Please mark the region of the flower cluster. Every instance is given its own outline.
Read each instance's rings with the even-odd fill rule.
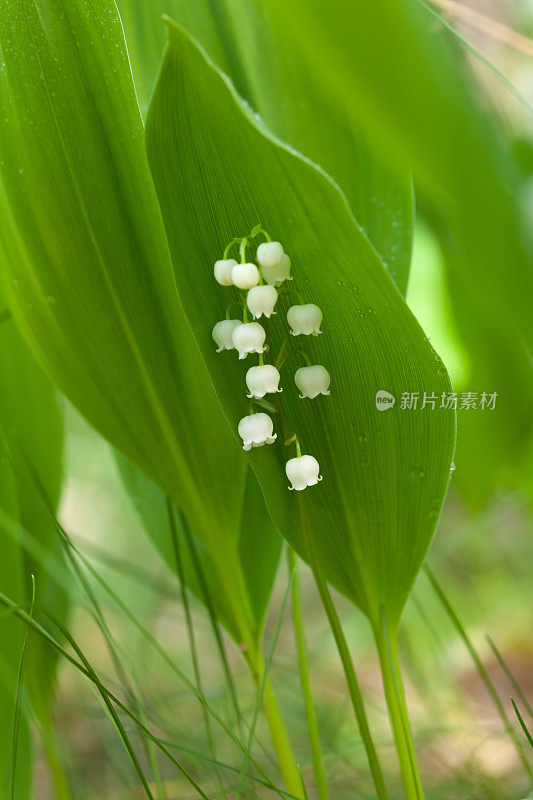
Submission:
[[[250,405],[250,413],[239,421],[238,430],[245,451],[274,442],[277,437],[272,418],[263,411],[254,411],[254,404],[281,414],[283,410],[263,398],[267,395],[275,395],[280,392],[280,370],[291,353],[285,342],[275,363],[265,363],[265,354],[269,349],[267,343],[267,330],[257,320],[270,318],[277,313],[274,309],[282,292],[292,291],[282,285],[292,279],[290,259],[279,242],[272,241],[262,226],[256,226],[249,236],[229,242],[222,259],[214,264],[214,277],[221,286],[241,289],[240,300],[229,305],[225,320],[216,323],[211,334],[217,346],[217,352],[236,349],[239,359],[245,359],[250,353],[258,354],[258,364],[249,368],[245,377]],[[288,488],[299,491],[316,484],[322,479],[317,461],[312,455],[302,455],[298,437],[294,434],[284,443],[288,446],[295,444],[296,456],[286,462],[286,474],[291,484]],[[294,375],[294,381],[300,393],[298,397],[313,399],[320,395],[329,395],[330,376],[324,366],[311,363],[305,353],[294,351],[304,357],[307,365],[298,368]],[[322,313],[319,307],[313,304],[299,304],[290,306],[286,314],[291,336],[317,336],[321,333]],[[267,240],[258,245],[255,252],[255,263],[247,259],[247,252],[253,248],[253,239],[261,234]],[[231,319],[230,309],[238,307],[242,308],[242,319]],[[228,257],[232,248],[238,245],[240,261]]]

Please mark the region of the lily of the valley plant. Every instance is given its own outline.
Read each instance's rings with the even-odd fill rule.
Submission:
[[[274,315],[280,287],[288,280],[292,280],[290,259],[279,242],[271,240],[269,234],[258,224],[249,236],[232,240],[225,250],[223,258],[214,264],[214,277],[220,285],[226,287],[232,286],[241,291],[241,300],[228,305],[226,319],[216,323],[211,334],[218,347],[217,352],[235,349],[242,360],[250,354],[258,353],[258,365],[248,369],[245,379],[250,395],[249,414],[239,421],[238,430],[245,450],[272,443],[277,439],[272,418],[262,411],[254,411],[254,404],[267,409],[283,417],[282,408],[273,401],[267,405],[261,402],[266,395],[282,392],[280,370],[289,357],[288,340],[284,341],[277,356],[267,342],[267,331],[259,322],[248,322],[248,311],[256,319],[269,319]],[[295,432],[285,442],[286,447],[294,443],[297,455],[286,462],[285,471],[291,483],[288,489],[300,491],[321,481],[318,462],[313,456],[302,453],[298,436]],[[315,398],[320,394],[329,394],[330,376],[324,366],[311,364],[305,352],[293,351],[308,362],[307,366],[298,368],[294,375],[294,382],[301,392],[300,398]],[[292,336],[307,335],[319,336],[323,313],[315,304],[290,305],[286,315]],[[268,241],[259,244],[256,253],[257,264],[246,261],[247,248],[251,248],[254,238],[262,233]],[[233,246],[239,246],[240,263],[227,257]],[[242,320],[229,318],[234,307],[242,305]],[[270,358],[273,363],[267,363],[265,358]]]

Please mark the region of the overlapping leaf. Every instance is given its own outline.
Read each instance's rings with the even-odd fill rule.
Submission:
[[[221,0],[215,4],[206,0],[119,0],[118,4],[125,24],[126,36],[142,105],[146,104],[152,90],[163,49],[164,35],[161,17],[165,12],[187,30],[201,43],[215,63],[231,78],[237,90],[276,135],[322,166],[343,188],[355,216],[386,263],[400,291],[405,292],[409,272],[412,228],[412,195],[409,171],[395,163],[390,154],[368,131],[359,116],[357,102],[338,103],[323,71],[315,69],[314,60],[305,50],[299,37],[295,37],[277,18],[275,9],[265,0]]]
[[[179,304],[171,270],[168,249],[145,154],[142,123],[135,98],[120,22],[114,4],[106,0],[34,2],[1,2],[0,37],[3,59],[0,86],[5,117],[0,129],[2,178],[9,206],[0,228],[13,308],[25,336],[59,386],[93,424],[181,506],[195,532],[209,548],[222,582],[226,566],[237,561],[247,466],[235,438],[226,423],[198,349]],[[255,623],[241,572],[227,579],[227,597],[242,641],[250,640]]]
[[[164,493],[139,470],[120,456],[118,461],[122,479],[149,536],[161,556],[174,572],[178,569],[177,560],[179,559],[186,585],[203,604],[213,609],[217,617],[236,642],[241,643],[241,632],[230,601],[231,587],[240,587],[249,601],[253,628],[251,632],[254,645],[258,644],[262,631],[262,625],[279,559],[281,540],[265,510],[265,505],[256,479],[249,469],[242,509],[242,517],[235,550],[227,549],[223,540],[221,544],[225,555],[223,573],[213,559],[216,554],[192,531],[185,532],[179,512],[176,508],[171,522]]]
[[[294,287],[309,302],[316,302],[324,311],[323,336],[301,343],[314,362],[325,364],[332,374],[332,397],[300,401],[290,375],[299,362],[293,355],[282,373],[288,429],[299,434],[305,450],[318,457],[324,476],[322,484],[300,493],[288,492],[283,463],[291,452],[282,445],[285,432],[276,418],[280,443],[251,453],[250,461],[260,481],[270,512],[279,529],[307,560],[312,552],[330,581],[354,600],[376,624],[383,604],[395,625],[430,541],[447,486],[454,436],[454,416],[438,407],[414,411],[400,409],[401,392],[441,393],[450,389],[446,371],[405,304],[372,246],[354,223],[344,196],[324,173],[273,139],[255,120],[224,77],[182,30],[170,23],[169,43],[147,120],[147,143],[149,158],[175,262],[175,274],[180,296],[228,417],[234,426],[247,411],[243,365],[232,352],[216,356],[210,336],[212,324],[223,316],[230,296],[213,281],[210,266],[233,236],[245,234],[259,221],[284,244],[294,263]],[[289,302],[281,300],[277,322],[271,325],[273,358],[287,333],[283,318]],[[376,410],[375,393],[384,388],[398,397],[396,408],[384,413]],[[179,254],[188,253],[187,263],[180,265]]]

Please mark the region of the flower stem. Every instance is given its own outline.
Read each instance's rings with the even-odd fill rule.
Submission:
[[[227,260],[229,253],[231,249],[235,244],[239,244],[241,240],[238,238],[234,238],[233,240],[229,242],[224,251],[223,258]]]
[[[299,669],[307,723],[309,739],[311,747],[316,785],[319,800],[328,800],[328,790],[324,772],[320,740],[317,719],[312,697],[309,673],[307,650],[303,622],[297,561],[296,555],[290,546],[288,552],[288,558],[289,568],[292,575],[292,583],[291,588],[292,598],[293,621],[298,655]]]
[[[280,371],[283,366],[290,356],[295,356],[297,355],[303,358],[307,366],[312,366],[313,362],[304,350],[300,349],[294,349],[289,347],[284,350],[283,356],[280,361],[281,351],[276,363],[277,367]]]
[[[238,310],[242,309],[243,303],[242,301],[234,301],[226,307],[226,320],[230,320],[232,312],[231,309],[237,307],[240,309]]]
[[[193,670],[195,686],[201,698],[204,694],[193,622],[186,586],[183,562],[172,502],[167,496],[166,501],[167,515],[171,536],[176,569],[180,590],[180,595],[186,623],[189,648]],[[201,702],[205,733],[210,756],[216,763],[216,755],[209,714],[203,702]],[[218,767],[215,767],[215,773],[223,798],[227,797]],[[157,761],[154,756],[153,765],[157,770]]]
[[[267,231],[263,228],[261,224],[259,224],[254,227],[249,235],[250,238],[254,238],[258,235],[262,234],[267,242],[271,242],[271,238]]]
[[[411,733],[406,704],[400,667],[398,657],[396,636],[390,637],[386,615],[383,608],[380,625],[374,628],[374,634],[379,657],[385,695],[398,756],[406,800],[424,800],[424,795]]]
[[[285,339],[282,344],[278,355],[275,361],[275,365],[278,370],[280,370],[284,363],[287,357],[286,350],[287,352],[287,339]]]

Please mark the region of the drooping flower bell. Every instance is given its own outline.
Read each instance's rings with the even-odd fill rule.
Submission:
[[[233,259],[224,259],[216,261],[214,268],[214,276],[218,283],[223,286],[229,286],[233,285],[232,272],[233,267],[237,265],[237,261]]]
[[[259,245],[257,249],[257,260],[262,267],[266,269],[273,269],[279,265],[283,258],[284,252],[282,245],[278,242],[266,242]]]
[[[233,284],[237,287],[244,290],[248,290],[254,287],[259,283],[260,278],[260,274],[256,265],[252,263],[246,263],[242,264],[235,264],[232,269],[231,276]]]
[[[300,491],[308,487],[316,484],[323,479],[319,472],[319,465],[316,459],[310,455],[303,455],[290,459],[286,464],[286,474],[292,485],[288,488],[292,490]]]
[[[304,305],[295,305],[290,307],[287,313],[287,320],[291,328],[291,334],[295,336],[300,334],[317,336],[321,333],[320,328],[323,316],[319,307],[314,304],[306,304]]]
[[[247,298],[247,305],[252,314],[255,319],[259,318],[263,315],[268,318],[274,313],[274,309],[278,296],[277,290],[273,286],[267,285],[254,286],[248,293]]]
[[[215,325],[212,331],[212,337],[218,347],[216,352],[218,353],[224,350],[231,350],[235,348],[232,338],[235,329],[242,324],[241,320],[235,319],[230,320],[223,320],[215,324]]]
[[[274,269],[263,269],[263,276],[267,283],[271,285],[281,285],[286,280],[292,280],[292,277],[290,276],[291,262],[290,258],[285,253],[280,263]]]
[[[262,398],[268,393],[274,393],[283,391],[279,388],[280,374],[277,368],[270,364],[266,364],[252,367],[247,371],[246,378],[246,383],[250,393],[246,397],[253,398]]]
[[[273,421],[266,413],[258,412],[247,416],[241,419],[238,426],[238,432],[243,441],[243,450],[248,451],[255,447],[259,447],[265,444],[272,444],[278,436],[273,433]]]
[[[263,327],[258,322],[241,323],[233,330],[232,337],[233,346],[239,351],[239,359],[244,359],[248,353],[260,353],[264,352],[264,344],[266,333]]]
[[[321,365],[313,365],[300,368],[295,373],[294,378],[296,385],[301,392],[300,399],[307,398],[314,399],[320,394],[329,395],[330,376],[327,370]]]

